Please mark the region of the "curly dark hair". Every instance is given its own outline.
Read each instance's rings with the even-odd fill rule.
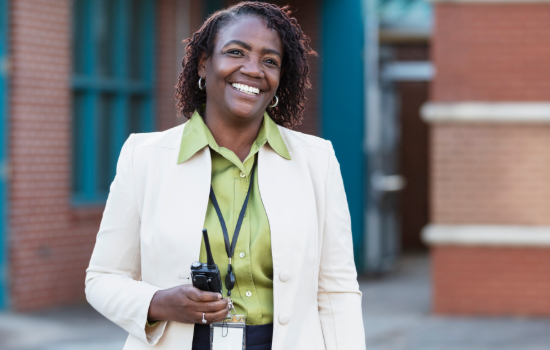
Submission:
[[[180,73],[175,95],[178,114],[190,118],[194,111],[200,109],[206,101],[206,92],[198,88],[198,77],[199,60],[202,53],[206,53],[208,58],[212,55],[215,44],[216,36],[220,29],[226,26],[239,18],[247,16],[257,16],[267,20],[269,28],[277,31],[284,46],[284,51],[282,63],[282,74],[277,92],[279,103],[276,107],[270,108],[269,113],[274,122],[282,126],[291,127],[301,123],[307,102],[305,95],[305,90],[312,87],[308,78],[309,66],[307,60],[307,55],[316,55],[309,45],[310,40],[303,32],[296,19],[290,16],[292,12],[289,6],[280,7],[268,3],[247,1],[239,3],[226,9],[216,12],[209,17],[198,31],[187,41],[186,54],[182,61],[183,71]]]

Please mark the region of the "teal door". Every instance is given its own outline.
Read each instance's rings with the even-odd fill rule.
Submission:
[[[364,22],[363,18],[364,0],[323,0],[322,5],[322,40],[321,65],[323,82],[322,87],[322,137],[331,141],[340,164],[343,179],[351,216],[354,251],[356,266],[359,272],[363,272],[364,258],[364,204],[365,192],[364,181],[366,161],[363,149],[364,141],[364,104]]]
[[[7,262],[7,244],[8,240],[7,235],[7,202],[8,198],[7,193],[7,160],[8,134],[7,130],[8,112],[8,101],[7,97],[8,79],[8,58],[7,54],[8,30],[8,0],[0,0],[0,310],[5,309],[7,304],[7,273],[8,269]]]

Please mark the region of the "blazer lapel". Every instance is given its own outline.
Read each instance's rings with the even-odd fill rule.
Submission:
[[[192,262],[199,260],[202,233],[208,201],[211,178],[211,160],[209,147],[205,147],[185,162],[177,165],[178,148],[163,153],[168,157],[163,160],[169,162],[168,166],[164,167],[165,171],[160,176],[160,187],[158,203],[163,203],[161,208],[157,208],[156,224],[161,234],[157,237],[163,242],[157,242],[159,247],[168,247],[169,252],[157,251],[162,256],[157,260],[165,262],[166,266],[160,267],[166,271],[172,271],[168,284],[173,285],[185,283],[190,283],[190,266]]]
[[[293,156],[292,160],[285,159],[280,156],[268,145],[264,145],[259,151],[258,172],[258,178],[261,197],[268,217],[271,235],[274,276],[274,286],[275,302],[277,306],[277,297],[275,280],[279,281],[279,274],[284,271],[292,271],[293,278],[299,278],[302,273],[308,274],[308,280],[313,276],[315,253],[317,249],[317,220],[315,196],[310,178],[307,162],[301,161]]]

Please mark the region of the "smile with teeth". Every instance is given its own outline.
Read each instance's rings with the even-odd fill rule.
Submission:
[[[238,90],[244,93],[251,95],[258,95],[260,92],[261,91],[257,88],[242,84],[238,83],[233,83],[232,86],[233,87]]]

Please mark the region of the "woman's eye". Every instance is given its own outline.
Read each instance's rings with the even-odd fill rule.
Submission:
[[[227,51],[227,53],[232,54],[238,55],[242,55],[242,52],[239,50],[231,50]]]
[[[277,66],[277,62],[275,60],[271,59],[268,59],[264,61],[266,62],[266,63]]]

